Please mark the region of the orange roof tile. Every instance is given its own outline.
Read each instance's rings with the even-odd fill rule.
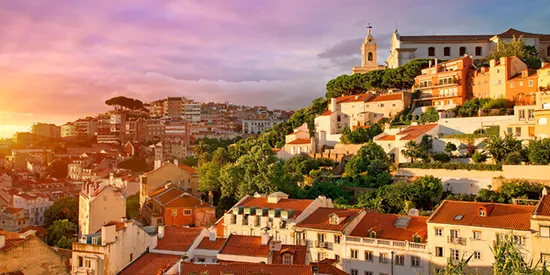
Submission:
[[[239,263],[217,264],[205,264],[183,263],[182,268],[183,273],[186,274],[194,273],[201,274],[204,272],[208,272],[208,274],[221,274],[244,275],[279,275],[283,274],[302,275],[313,275],[313,271],[311,266],[303,265],[278,265],[250,263]]]
[[[412,140],[418,137],[423,135],[427,132],[439,125],[437,124],[425,124],[421,125],[413,125],[408,127],[404,130],[396,134],[403,136],[400,140]]]
[[[158,240],[156,249],[160,250],[183,251],[187,251],[190,247],[196,238],[198,237],[202,230],[202,228],[187,228],[169,227],[165,227],[165,233],[162,239]]]
[[[394,141],[396,140],[396,136],[394,135],[387,135],[383,136],[377,139],[379,141]]]
[[[31,230],[35,230],[37,234],[47,234],[48,232],[49,231],[45,228],[37,226],[27,226],[18,232],[22,234]]]
[[[358,215],[361,210],[359,209],[349,209],[327,208],[319,208],[310,215],[303,221],[297,224],[296,227],[303,228],[309,228],[326,230],[333,231],[342,231],[346,225],[347,225]],[[334,214],[341,218],[345,218],[337,225],[333,225],[329,223],[329,216]]]
[[[296,145],[301,144],[309,144],[312,142],[308,139],[300,138],[302,139],[297,139],[292,141],[286,144],[292,144]]]
[[[316,266],[319,274],[334,275],[349,275],[349,273],[347,273],[339,269],[333,265],[335,261],[336,260],[330,259],[326,259],[319,262],[313,262],[309,264],[312,266]]]
[[[414,235],[418,235],[421,237],[425,234],[427,227],[426,221],[429,218],[420,216],[412,216],[406,228],[394,226],[396,221],[399,217],[408,217],[392,214],[384,214],[373,212],[368,212],[350,234],[350,236],[361,237],[369,237],[369,231],[373,230],[378,233],[377,238],[383,239],[405,241],[412,241]]]
[[[17,233],[6,231],[0,230],[0,235],[6,236],[5,237],[5,243],[4,247],[0,248],[0,251],[4,251],[8,250],[17,245],[24,242],[26,239],[20,237],[19,233]]]
[[[544,195],[539,202],[533,214],[537,216],[550,216],[550,195]]]
[[[208,236],[206,237],[204,237],[200,244],[197,247],[197,249],[214,250],[215,250],[219,251],[222,247],[226,240],[226,238],[216,238],[216,240],[214,241],[210,241]]]
[[[234,235],[230,235],[218,254],[235,255],[249,256],[256,257],[266,257],[269,255],[270,249],[269,245],[261,245],[261,236],[250,236]]]
[[[452,224],[459,225],[472,226],[518,230],[530,230],[530,218],[535,206],[489,203],[473,202],[453,201],[445,200],[426,222],[431,223]],[[479,217],[479,208],[493,206],[492,211],[489,211],[485,217]]]
[[[305,265],[306,263],[307,246],[295,245],[282,245],[280,251],[274,251],[272,257],[272,264],[283,264],[283,255],[287,253],[291,253],[294,256],[292,261],[293,265]]]
[[[194,168],[183,164],[179,164],[178,167],[183,170],[184,170],[190,174],[197,174],[197,170]]]
[[[320,116],[327,116],[332,114],[333,112],[329,110],[326,111],[320,114]]]
[[[289,210],[295,210],[291,218],[297,216],[311,204],[315,200],[305,199],[281,199],[276,203],[268,203],[268,198],[257,198],[250,196],[237,206],[257,207],[274,209]]]
[[[173,266],[182,257],[178,255],[163,254],[153,253],[145,253],[125,268],[118,274],[123,275],[152,275],[161,274]]]
[[[111,221],[107,223],[103,226],[108,226],[115,225],[116,231],[118,231],[122,229],[126,228],[126,223],[117,221]],[[99,232],[102,230],[100,229],[98,232]]]
[[[371,94],[359,94],[357,95],[353,95],[337,97],[336,100],[336,102],[341,104],[344,103],[348,103],[365,101],[373,95]]]
[[[8,207],[7,207],[6,206],[5,211],[10,213],[12,214],[16,214],[25,209],[20,208]]]
[[[402,98],[402,94],[401,92],[399,93],[381,94],[373,98],[368,100],[368,102],[375,102],[386,101],[401,100]]]

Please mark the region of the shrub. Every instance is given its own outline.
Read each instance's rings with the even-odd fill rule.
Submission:
[[[449,162],[450,160],[450,156],[448,154],[442,153],[437,153],[432,156],[433,160],[438,162],[445,163]]]
[[[482,108],[482,109],[486,110],[487,109],[500,109],[507,108],[508,103],[506,99],[502,98],[498,99],[492,99],[488,102],[483,105]]]
[[[473,159],[474,163],[484,163],[486,161],[487,157],[486,155],[481,152],[477,151],[472,155],[472,161]]]
[[[430,169],[435,169],[458,170],[468,170],[489,171],[502,171],[502,166],[499,164],[490,164],[476,163],[472,164],[454,163],[444,163],[435,162],[431,163],[401,163],[397,166],[400,168],[407,168]]]
[[[446,138],[461,139],[472,139],[483,138],[489,136],[485,133],[476,133],[472,134],[455,134],[443,135],[442,138]]]
[[[521,152],[515,151],[516,152],[512,152],[506,155],[505,162],[505,164],[510,165],[518,165],[522,163],[522,159],[523,159]]]

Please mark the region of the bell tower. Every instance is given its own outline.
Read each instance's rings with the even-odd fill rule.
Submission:
[[[371,33],[372,29],[372,27],[369,22],[367,27],[368,31],[368,33],[364,40],[364,41],[361,47],[362,55],[362,67],[376,67],[378,66],[377,59],[377,45],[375,40]]]

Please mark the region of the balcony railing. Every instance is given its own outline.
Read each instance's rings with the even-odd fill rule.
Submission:
[[[332,243],[328,242],[321,242],[317,240],[315,240],[315,247],[318,248],[323,248],[331,250],[332,248]]]
[[[447,240],[449,244],[450,243],[466,246],[466,238],[462,237],[458,237],[448,236]]]
[[[352,237],[347,237],[346,242],[354,243],[358,243],[370,246],[379,247],[391,247],[409,250],[426,250],[426,244],[422,243],[418,243],[406,241],[387,240],[381,239],[370,238]]]

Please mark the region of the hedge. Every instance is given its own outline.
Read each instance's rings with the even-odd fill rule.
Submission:
[[[477,134],[454,134],[444,135],[440,138],[459,139],[465,139],[472,138],[476,139],[479,138],[483,138],[488,137],[488,134],[483,133],[479,133]]]
[[[502,171],[502,167],[501,164],[495,164],[473,163],[468,164],[458,163],[438,163],[440,162],[424,163],[418,162],[416,163],[399,163],[399,168],[407,168],[430,169],[435,169],[458,170],[467,170],[490,171]]]

